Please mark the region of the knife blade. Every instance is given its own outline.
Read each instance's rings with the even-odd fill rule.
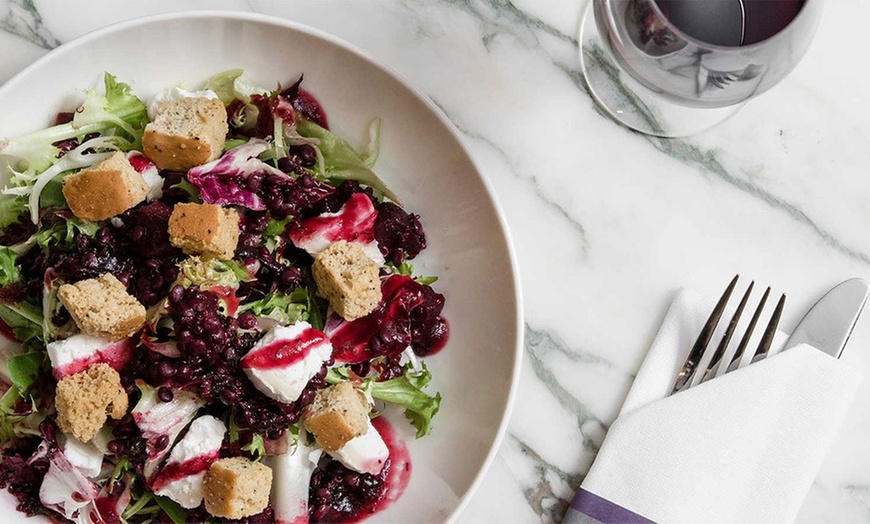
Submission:
[[[789,349],[802,343],[806,343],[834,357],[839,358],[870,295],[870,284],[859,278],[852,278],[837,285],[818,300],[803,317],[786,342],[783,350]]]

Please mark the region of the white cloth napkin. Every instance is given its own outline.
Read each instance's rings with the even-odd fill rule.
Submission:
[[[685,289],[677,295],[636,378],[617,420],[612,424],[595,461],[565,518],[564,523],[615,522],[699,523],[728,522],[787,523],[793,521],[860,384],[860,374],[838,360],[810,346],[800,345],[668,397],[675,377],[715,303]],[[726,311],[711,344],[717,343],[731,313]],[[733,337],[732,346],[740,339],[746,318]],[[779,348],[787,337],[779,332],[773,347]],[[767,319],[763,316],[755,331],[762,331]],[[755,351],[755,339],[746,352]],[[752,357],[744,355],[744,364]]]

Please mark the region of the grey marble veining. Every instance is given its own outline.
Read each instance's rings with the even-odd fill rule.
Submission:
[[[41,16],[33,0],[11,0],[6,3],[6,11],[0,22],[0,30],[22,38],[44,49],[49,50],[57,47],[60,43],[45,26]]]

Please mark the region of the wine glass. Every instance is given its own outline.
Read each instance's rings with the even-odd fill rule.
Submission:
[[[592,95],[617,122],[642,133],[664,137],[688,136],[710,128],[736,113],[748,99],[764,92],[784,78],[796,65],[809,47],[821,15],[822,0],[591,0],[581,25],[580,48],[582,67]]]

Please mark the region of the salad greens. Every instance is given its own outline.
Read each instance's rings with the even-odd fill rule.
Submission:
[[[0,286],[7,286],[13,283],[20,281],[22,277],[17,262],[17,254],[11,247],[0,246]]]
[[[254,280],[249,271],[235,260],[222,260],[211,257],[190,256],[179,264],[179,275],[176,282],[186,287],[195,285],[200,287],[223,286],[237,288],[241,282]]]
[[[141,138],[148,120],[146,108],[140,99],[133,95],[129,85],[118,81],[113,75],[106,73],[104,77],[104,95],[93,89],[87,89],[85,101],[69,123],[58,125],[27,135],[12,139],[0,140],[0,155],[10,157],[13,162],[11,166],[15,171],[21,174],[33,175],[44,171],[56,163],[61,150],[54,144],[72,139],[79,139],[91,133],[114,134],[124,139],[128,149],[141,149]]]
[[[287,294],[280,291],[275,291],[258,300],[246,303],[240,306],[240,311],[249,311],[258,317],[271,319],[283,324],[292,324],[298,321],[309,321],[309,293],[307,289],[300,287]]]
[[[422,390],[431,382],[431,374],[422,361],[420,370],[414,370],[413,363],[409,362],[402,367],[402,376],[384,381],[377,381],[372,378],[362,379],[361,389],[371,395],[372,398],[400,406],[405,408],[405,415],[417,430],[416,438],[420,438],[431,433],[431,425],[432,419],[439,411],[441,399],[440,393],[430,396]],[[326,379],[330,384],[337,384],[351,379],[351,371],[345,366],[329,369]]]
[[[159,171],[157,160],[141,153],[149,119],[147,107],[127,85],[106,72],[101,90],[88,89],[78,110],[58,115],[58,124],[22,137],[0,140],[0,168],[10,175],[0,206],[0,328],[21,345],[0,350],[0,488],[9,488],[26,510],[82,522],[94,511],[112,511],[123,522],[200,522],[208,513],[162,487],[168,463],[175,461],[184,440],[195,441],[193,427],[212,416],[214,424],[205,437],[221,445],[207,451],[208,458],[241,456],[273,467],[287,482],[274,488],[281,494],[272,516],[279,519],[308,519],[309,490],[317,505],[339,510],[339,502],[319,500],[329,482],[348,482],[358,474],[373,475],[364,482],[388,482],[344,458],[324,453],[317,436],[306,434],[307,407],[327,386],[351,380],[366,397],[401,407],[420,438],[432,433],[432,419],[440,410],[441,393],[426,393],[433,376],[413,352],[429,353],[446,334],[446,322],[439,316],[444,299],[429,287],[438,277],[416,276],[409,261],[426,246],[420,217],[401,209],[398,197],[373,170],[381,145],[381,120],[371,120],[366,147],[358,150],[330,130],[322,106],[296,82],[286,91],[260,88],[235,69],[214,75],[201,88],[213,91],[226,107],[229,133],[220,157],[182,172]],[[342,359],[335,326],[353,323],[336,314],[315,280],[311,264],[321,248],[307,248],[293,235],[308,224],[336,220],[353,194],[372,201],[367,220],[337,220],[342,236],[334,237],[337,227],[315,231],[326,245],[342,240],[370,246],[384,256],[372,262],[382,285],[398,274],[404,299],[381,292],[355,327],[358,339],[343,346],[363,347],[364,360]],[[130,166],[146,177],[163,177],[162,191],[98,223],[77,218],[62,193],[65,178],[119,153],[129,153]],[[79,316],[68,312],[61,286],[112,274],[146,313],[140,331],[120,340],[86,330]],[[304,322],[319,331],[321,355],[297,369],[281,361],[286,373],[303,386],[292,402],[272,396],[243,360],[275,328]],[[127,406],[86,440],[64,426],[62,381],[96,364],[110,365],[122,380],[117,393],[126,394]],[[224,216],[239,217],[238,237],[224,260],[206,252],[182,250],[170,235],[174,205],[204,203],[226,207]],[[426,345],[415,346],[410,334],[426,333]],[[341,461],[344,476],[337,477],[330,461]],[[284,335],[279,353],[297,339]],[[12,487],[23,483],[40,489],[23,492]],[[223,440],[216,427],[224,427],[230,441]]]
[[[268,89],[262,88],[254,85],[250,80],[245,77],[243,69],[231,69],[218,74],[207,80],[201,87],[202,90],[210,90],[216,93],[219,99],[226,105],[237,99],[247,103],[250,101],[251,96],[256,94],[265,95],[269,93]]]
[[[35,305],[25,300],[20,302],[11,304],[7,303],[0,303],[0,317],[12,330],[17,340],[23,343],[27,343],[42,336],[43,332],[42,325],[43,319],[41,310]]]
[[[377,157],[380,140],[380,122],[377,118],[370,128],[371,141],[362,155],[356,151],[348,142],[320,126],[315,122],[299,117],[296,121],[296,128],[301,136],[318,139],[317,147],[318,158],[322,163],[322,170],[321,175],[331,180],[356,180],[373,188],[394,202],[401,204],[398,196],[388,188],[384,182],[370,169]]]
[[[27,210],[27,199],[17,196],[0,199],[0,228],[4,228],[18,221],[19,216]]]
[[[414,276],[414,266],[405,260],[403,260],[401,264],[397,266],[391,263],[386,263],[393,271],[396,274],[413,277],[416,282],[428,286],[438,281],[438,276]]]
[[[62,173],[90,166],[105,159],[115,150],[127,151],[141,148],[141,138],[148,120],[145,105],[132,93],[129,85],[117,81],[114,76],[107,73],[104,77],[104,95],[93,89],[87,90],[85,102],[74,115],[71,122],[54,126],[19,138],[0,140],[0,157],[8,158],[12,187],[4,189],[4,194],[27,196],[32,222],[38,224],[38,214],[41,206],[40,197],[46,186]],[[81,144],[62,156],[56,144],[74,139]],[[103,136],[81,141],[92,134],[99,134]],[[58,201],[55,191],[51,203]]]

